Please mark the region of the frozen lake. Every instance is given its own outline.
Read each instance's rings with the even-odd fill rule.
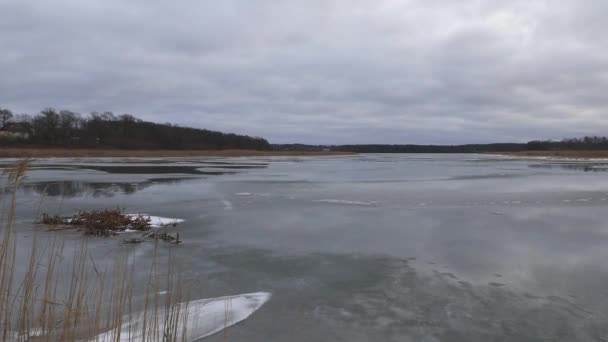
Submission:
[[[198,299],[264,291],[273,296],[259,311],[227,332],[229,341],[605,341],[608,337],[608,178],[608,161],[585,162],[511,158],[476,155],[358,155],[345,157],[126,159],[52,159],[35,161],[19,193],[17,225],[23,242],[31,235],[36,211],[70,215],[79,210],[122,206],[128,211],[186,220],[176,228],[185,242],[172,250],[177,272],[189,284],[189,293]],[[133,248],[133,255],[144,260],[153,252],[153,244],[121,245],[121,237],[91,239],[90,246],[98,255],[110,255],[117,249]],[[82,238],[78,233],[40,233],[61,235],[75,243]],[[217,334],[204,341],[223,341],[227,335]]]

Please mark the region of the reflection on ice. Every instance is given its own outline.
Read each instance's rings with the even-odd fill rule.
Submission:
[[[582,162],[568,161],[570,162],[562,161],[554,161],[552,162],[547,162],[539,164],[533,164],[529,165],[530,168],[545,169],[561,169],[574,171],[593,172],[608,172],[608,163],[602,162],[587,162],[589,161]]]
[[[34,193],[40,195],[54,197],[72,198],[81,196],[104,197],[111,197],[117,194],[133,194],[157,184],[175,185],[181,182],[194,179],[184,177],[182,178],[152,178],[137,182],[98,182],[78,181],[70,180],[26,183],[21,186],[21,190],[26,194]]]

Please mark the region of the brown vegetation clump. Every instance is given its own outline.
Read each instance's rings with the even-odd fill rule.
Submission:
[[[112,235],[119,231],[123,231],[128,229],[141,231],[145,231],[151,228],[149,217],[142,215],[134,215],[126,214],[123,209],[118,208],[116,209],[108,209],[88,211],[82,211],[72,217],[61,217],[57,215],[53,215],[43,214],[41,219],[38,223],[55,227],[58,226],[70,226],[83,229],[85,233],[89,235],[104,236]]]
[[[46,213],[43,213],[42,219],[38,222],[45,225],[56,226],[65,225],[68,223],[67,222],[66,218],[61,217],[58,215],[50,215]]]

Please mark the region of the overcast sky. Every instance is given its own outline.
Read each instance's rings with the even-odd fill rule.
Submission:
[[[451,143],[513,141],[608,133],[608,0],[411,0],[407,1],[351,0],[220,0],[216,1],[98,0],[0,0],[0,106],[19,112],[35,113],[48,106],[81,112],[112,111],[116,114],[131,113],[143,119],[262,136],[276,143]]]

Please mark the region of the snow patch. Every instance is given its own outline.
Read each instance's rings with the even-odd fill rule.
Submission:
[[[214,334],[226,328],[234,325],[246,319],[270,299],[271,294],[266,292],[259,292],[240,295],[198,300],[179,304],[186,316],[186,329],[178,328],[175,340],[194,341]],[[144,319],[144,311],[131,316],[128,322],[122,325],[120,329],[111,330],[97,336],[89,341],[109,342],[114,341],[143,341],[141,329]],[[164,309],[158,313],[158,333],[153,336],[163,336]],[[147,318],[149,322],[153,313],[148,313]]]
[[[233,205],[230,201],[226,200],[223,200],[221,201],[224,206],[224,210],[231,210],[233,209]]]
[[[175,225],[181,223],[182,223],[186,220],[175,218],[169,218],[144,214],[127,214],[131,217],[139,217],[140,215],[150,220],[150,226],[153,228],[159,228],[167,226]]]
[[[377,205],[377,202],[369,201],[371,202],[363,201],[342,200],[340,199],[321,199],[319,200],[313,200],[313,202],[325,203],[338,204],[350,205],[363,206],[372,206]]]
[[[253,193],[245,192],[241,192],[243,193],[238,193],[234,195],[236,196],[251,196],[252,194]]]
[[[126,229],[123,231],[118,231],[115,233],[121,234],[126,233],[126,234],[130,233],[134,233],[141,232],[141,231],[133,229]]]

